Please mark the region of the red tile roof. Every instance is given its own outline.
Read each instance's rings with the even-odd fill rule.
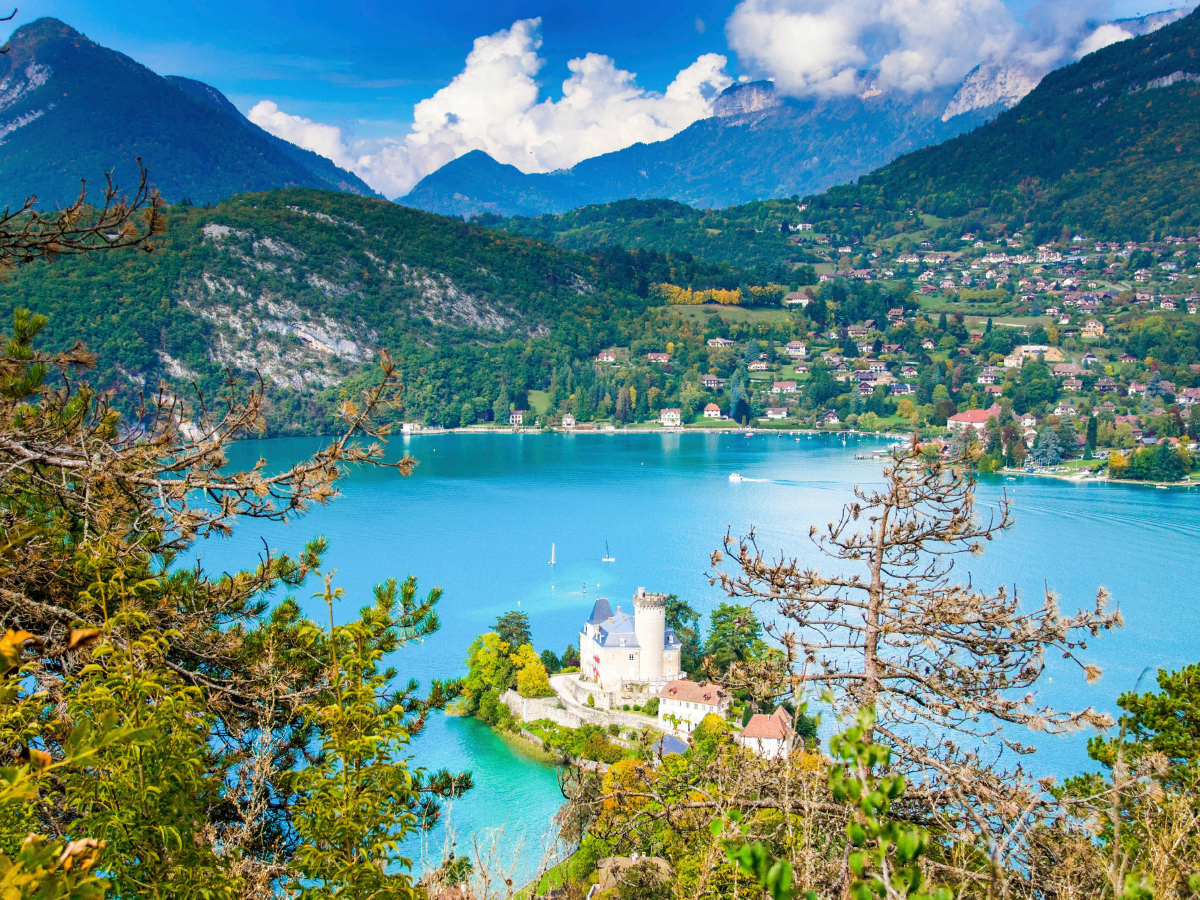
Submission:
[[[674,680],[667,684],[660,693],[660,698],[717,706],[729,696],[718,686],[711,683],[698,684],[689,680]]]
[[[790,717],[784,709],[780,708],[770,715],[760,714],[754,715],[740,734],[744,738],[786,740],[791,733]]]
[[[987,420],[993,416],[997,417],[1001,414],[1001,410],[998,404],[994,404],[986,410],[971,410],[949,417],[948,422],[979,424],[986,424]]]

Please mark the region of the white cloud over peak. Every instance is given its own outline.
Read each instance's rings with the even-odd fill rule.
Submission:
[[[912,92],[959,82],[982,58],[1007,51],[1011,43],[1014,22],[1001,0],[744,0],[735,9],[726,25],[727,38],[741,65],[774,77],[778,89],[793,95],[831,95],[860,93],[866,88],[863,72],[874,87]]]
[[[336,126],[319,123],[311,119],[285,113],[273,101],[263,100],[256,104],[247,114],[248,119],[275,136],[326,157],[345,169],[351,167],[354,161],[348,154],[340,129]]]
[[[561,100],[539,100],[542,88],[536,77],[545,62],[537,53],[541,46],[540,19],[518,20],[511,28],[476,39],[462,70],[450,83],[414,107],[412,129],[405,135],[381,141],[349,142],[338,128],[285,113],[270,101],[261,101],[247,116],[267,131],[321,154],[352,170],[387,197],[405,193],[416,181],[455,158],[476,149],[526,172],[544,172],[571,166],[584,159],[637,143],[664,140],[711,112],[713,99],[733,81],[725,71],[726,57],[707,53],[681,71],[661,95],[637,86],[635,73],[619,69],[611,58],[594,52],[568,62],[569,76],[563,83]]]
[[[1080,58],[1099,49],[1129,38],[1133,36],[1131,32],[1116,24],[1109,23],[1097,28],[1081,41],[1075,49],[1075,57]]]
[[[1136,29],[1109,23],[1113,10],[1111,0],[1039,0],[1023,12],[1023,21],[1018,21],[1002,0],[741,0],[726,23],[726,35],[742,69],[761,77],[774,77],[778,89],[793,96],[821,96],[861,94],[870,89],[916,92],[957,84],[976,66],[985,62],[1005,63],[1040,77],[1052,68],[1181,16],[1187,9],[1153,18]]]

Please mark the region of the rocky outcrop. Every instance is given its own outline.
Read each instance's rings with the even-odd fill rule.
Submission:
[[[1036,87],[1045,73],[1038,73],[1018,63],[1001,61],[983,63],[970,72],[964,80],[946,108],[941,118],[944,123],[956,116],[976,110],[994,108],[998,111],[1013,107]]]
[[[775,92],[772,81],[755,81],[736,84],[724,90],[716,99],[713,106],[713,116],[720,118],[732,118],[762,111],[780,105],[781,101]]]

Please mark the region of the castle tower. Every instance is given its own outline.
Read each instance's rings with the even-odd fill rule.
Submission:
[[[665,613],[666,595],[657,593],[647,593],[644,587],[639,587],[633,598],[634,608],[635,630],[640,650],[640,668],[639,677],[644,680],[663,678],[663,656],[665,637]]]

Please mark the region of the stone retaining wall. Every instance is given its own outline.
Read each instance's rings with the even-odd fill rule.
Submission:
[[[536,698],[523,698],[514,690],[510,689],[499,698],[509,709],[514,717],[522,721],[534,721],[540,719],[548,719],[563,727],[577,728],[584,724],[592,724],[607,728],[611,724],[616,724],[624,731],[631,729],[639,731],[648,726],[661,730],[661,725],[657,719],[618,710],[595,709],[574,703],[568,697]]]

